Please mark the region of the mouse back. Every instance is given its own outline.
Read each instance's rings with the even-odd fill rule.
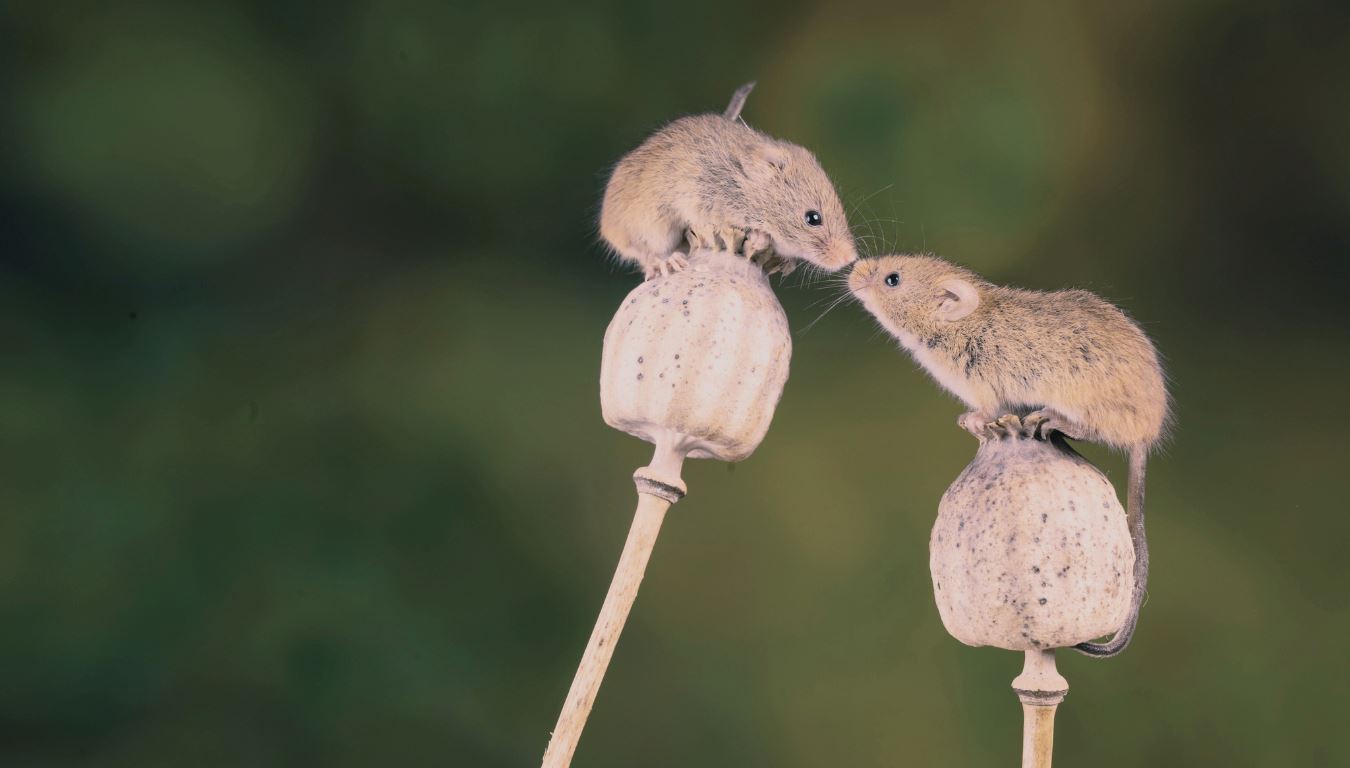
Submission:
[[[993,413],[1047,407],[1066,415],[1085,429],[1080,437],[1122,448],[1156,442],[1165,428],[1170,407],[1158,351],[1139,325],[1119,308],[1091,292],[1079,290],[1041,292],[995,285],[954,264],[927,256],[887,256],[861,262],[850,277],[850,289],[858,299],[943,386],[974,408]]]

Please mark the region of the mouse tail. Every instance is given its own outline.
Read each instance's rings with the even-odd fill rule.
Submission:
[[[734,121],[738,119],[746,101],[749,95],[756,85],[756,81],[752,81],[743,85],[734,92],[722,116],[728,120]]]
[[[1135,555],[1133,574],[1134,583],[1129,614],[1124,624],[1108,642],[1100,644],[1086,642],[1075,645],[1075,649],[1088,656],[1106,658],[1121,654],[1129,644],[1137,624],[1139,613],[1146,591],[1149,568],[1149,555],[1144,522],[1145,478],[1148,449],[1147,445],[1141,444],[1132,447],[1129,454],[1129,484],[1127,496],[1127,519]]]

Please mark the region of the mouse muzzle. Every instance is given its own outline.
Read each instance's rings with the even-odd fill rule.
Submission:
[[[842,269],[858,260],[857,250],[851,239],[839,239],[832,242],[828,247],[823,260],[825,264],[835,270]]]
[[[866,287],[874,276],[876,271],[876,265],[874,261],[870,260],[856,260],[848,278],[848,288],[852,293],[857,294]]]

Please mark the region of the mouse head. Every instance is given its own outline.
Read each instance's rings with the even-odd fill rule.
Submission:
[[[750,182],[745,192],[751,226],[764,231],[772,238],[774,249],[780,256],[807,260],[829,271],[836,271],[857,260],[857,252],[843,206],[832,183],[812,153],[791,143],[767,139],[753,150],[744,167]]]
[[[859,261],[853,268],[848,281],[850,291],[890,332],[900,338],[930,337],[944,328],[966,321],[979,308],[986,283],[970,271],[934,257],[909,255],[890,255]]]

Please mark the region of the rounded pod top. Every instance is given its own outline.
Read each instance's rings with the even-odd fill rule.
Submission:
[[[1005,416],[976,436],[982,441],[976,457],[944,494],[930,542],[930,566],[939,613],[947,631],[964,644],[1022,651],[1066,647],[1111,634],[1122,626],[1130,612],[1134,554],[1123,509],[1111,484],[1097,468],[1068,447],[1056,432],[1050,441],[1039,437],[1015,416]]]
[[[739,461],[749,456],[765,436],[788,374],[791,343],[786,317],[761,268],[727,251],[698,250],[691,253],[687,269],[642,283],[626,297],[605,334],[600,380],[602,411],[606,424],[648,441],[673,440],[683,445],[692,457]]]

